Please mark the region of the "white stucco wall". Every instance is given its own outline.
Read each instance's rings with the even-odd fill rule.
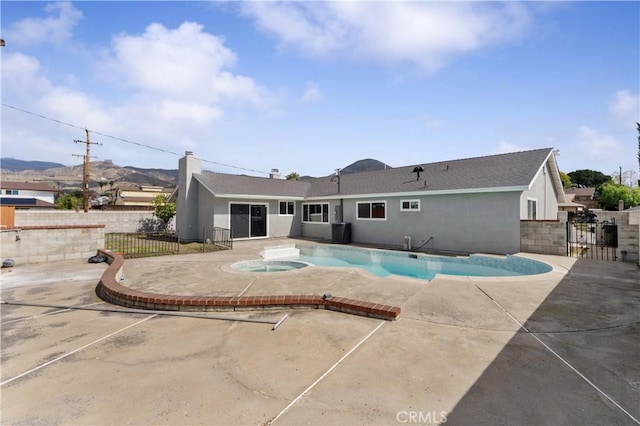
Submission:
[[[556,220],[558,209],[558,196],[552,181],[548,165],[545,165],[532,183],[530,189],[524,191],[520,199],[520,219],[524,220],[528,219],[527,201],[534,198],[537,202],[537,220]]]
[[[198,197],[200,201],[198,208],[198,216],[199,218],[198,227],[200,235],[203,229],[210,230],[214,227],[230,228],[229,203],[267,205],[267,232],[269,237],[284,237],[288,236],[293,237],[301,235],[301,206],[299,201],[295,201],[295,214],[292,216],[283,216],[279,215],[279,201],[287,201],[286,199],[278,200],[271,199],[267,200],[258,198],[252,199],[232,199],[221,197],[215,197],[206,189],[200,186]]]
[[[186,240],[196,240],[201,238],[201,230],[198,224],[198,212],[199,206],[198,201],[199,185],[193,178],[193,174],[200,174],[202,170],[201,164],[201,160],[196,158],[192,155],[186,155],[179,160],[178,193],[176,203],[176,230],[180,238]]]
[[[520,250],[520,229],[519,192],[504,192],[500,193],[439,195],[418,197],[390,197],[365,200],[370,201],[387,200],[387,220],[360,220],[356,218],[356,199],[344,200],[344,214],[345,222],[352,222],[352,238],[354,242],[387,246],[402,247],[404,236],[411,236],[413,247],[417,247],[431,239],[424,249],[473,253],[479,252],[490,253],[514,253]],[[400,201],[406,199],[420,199],[420,212],[400,210]]]
[[[50,191],[23,190],[18,190],[18,195],[6,194],[6,190],[2,190],[2,198],[11,198],[22,199],[35,198],[47,202],[54,204],[54,194]]]

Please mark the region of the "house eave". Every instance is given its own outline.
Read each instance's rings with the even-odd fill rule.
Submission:
[[[215,197],[220,198],[243,199],[273,200],[282,200],[301,201],[306,199],[303,197],[290,196],[268,195],[244,194],[214,194]]]
[[[515,186],[511,187],[474,188],[448,190],[416,191],[406,192],[376,193],[349,194],[347,195],[337,194],[333,194],[325,196],[305,197],[305,201],[323,200],[344,199],[380,198],[387,197],[407,197],[430,196],[444,195],[469,194],[507,192],[522,192],[526,190],[528,186]]]

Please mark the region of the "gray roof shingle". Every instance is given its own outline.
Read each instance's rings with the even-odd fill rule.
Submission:
[[[551,153],[551,148],[431,163],[423,163],[402,167],[366,172],[344,174],[340,176],[340,194],[334,175],[314,179],[310,182],[275,179],[207,172],[195,176],[197,180],[216,195],[246,195],[306,198],[376,194],[437,191],[478,190],[497,188],[527,187]],[[419,165],[425,170],[420,173],[420,180],[413,171]]]
[[[301,198],[305,197],[311,184],[309,182],[267,178],[239,175],[205,172],[205,173],[194,175],[198,181],[206,187],[216,195],[247,195],[270,196]]]
[[[396,193],[419,191],[443,191],[466,190],[513,187],[525,187],[529,185],[544,162],[551,152],[551,148],[528,151],[424,164],[417,164],[409,166],[376,171],[340,175],[340,195]],[[337,184],[331,181],[331,176],[314,180],[308,197],[323,197],[337,194]],[[412,170],[419,165],[425,170],[420,173],[420,181]]]

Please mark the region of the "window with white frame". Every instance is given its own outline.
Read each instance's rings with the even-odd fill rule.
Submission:
[[[317,203],[315,204],[303,204],[303,214],[302,221],[310,223],[329,223],[329,203]]]
[[[377,201],[375,202],[357,202],[357,219],[386,220],[386,201]]]
[[[529,220],[536,220],[537,218],[537,200],[535,199],[528,199],[527,202],[527,216]]]
[[[420,200],[418,199],[414,199],[410,200],[401,200],[401,211],[420,211]]]
[[[19,195],[19,190],[15,189],[7,189],[6,191],[5,189],[5,194],[8,195]]]
[[[279,204],[279,215],[283,216],[287,215],[291,216],[295,214],[295,203],[292,201],[280,201]]]

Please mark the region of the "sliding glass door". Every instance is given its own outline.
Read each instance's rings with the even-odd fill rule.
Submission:
[[[233,239],[252,238],[267,237],[267,205],[230,203],[230,216],[231,234]]]

